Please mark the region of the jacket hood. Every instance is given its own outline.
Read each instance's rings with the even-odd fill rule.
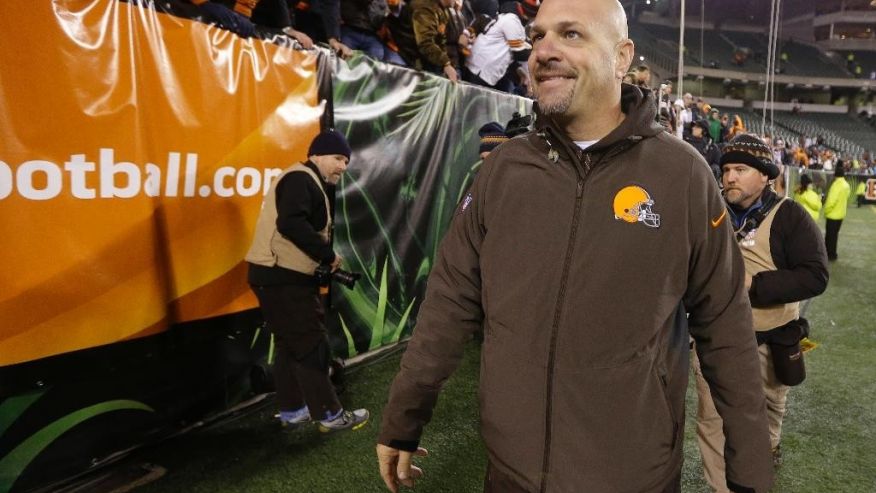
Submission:
[[[655,136],[666,130],[656,122],[657,105],[652,91],[648,89],[642,89],[636,86],[624,83],[621,89],[621,108],[626,117],[620,125],[600,140],[589,149],[595,151],[607,149],[625,140],[631,139],[637,141],[643,138]],[[550,127],[555,135],[566,135],[553,119],[542,114],[535,103],[536,123],[536,130],[543,130]]]

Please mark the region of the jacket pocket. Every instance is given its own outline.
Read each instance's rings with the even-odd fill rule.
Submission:
[[[661,393],[671,424],[672,435],[671,442],[671,450],[675,449],[678,442],[680,428],[680,424],[674,411],[673,408],[669,392],[668,377],[665,371],[655,368],[653,373],[660,387]]]

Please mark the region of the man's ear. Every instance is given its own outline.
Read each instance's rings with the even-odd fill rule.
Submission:
[[[622,80],[624,76],[629,70],[631,66],[635,50],[634,42],[628,38],[618,43],[616,51],[615,76],[617,79]]]

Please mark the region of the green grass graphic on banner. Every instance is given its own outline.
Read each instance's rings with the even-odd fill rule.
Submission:
[[[128,400],[115,400],[93,405],[69,414],[46,426],[17,446],[8,454],[0,460],[0,493],[5,493],[10,491],[15,481],[29,464],[46,448],[59,437],[84,421],[109,412],[127,410],[136,410],[154,412],[152,408],[142,403]],[[5,415],[7,410],[5,402],[4,406],[0,408],[0,414]],[[18,410],[22,413],[26,409],[19,406]],[[38,398],[43,394],[35,396]]]

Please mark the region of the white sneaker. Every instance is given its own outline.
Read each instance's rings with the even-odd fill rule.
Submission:
[[[357,430],[364,426],[370,417],[370,412],[366,409],[357,409],[353,411],[342,411],[338,417],[332,420],[324,420],[319,422],[318,427],[320,432],[327,433],[350,429]]]

